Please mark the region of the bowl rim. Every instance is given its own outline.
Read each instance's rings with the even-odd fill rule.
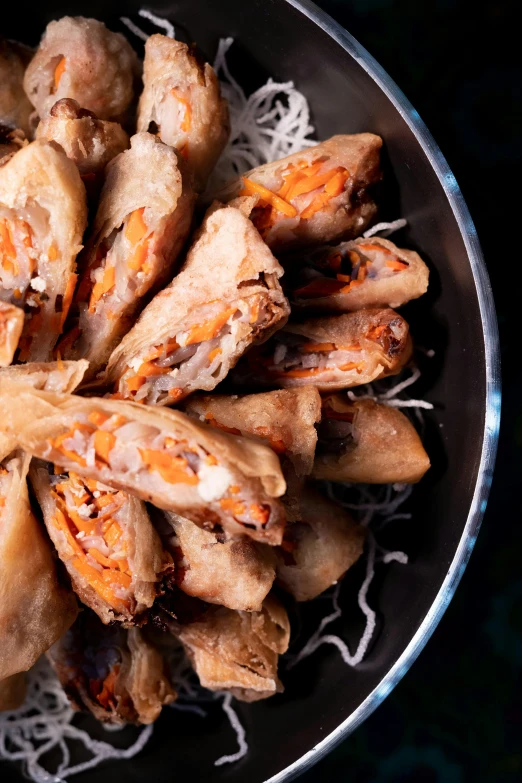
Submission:
[[[386,95],[405,121],[425,153],[445,192],[463,239],[474,279],[482,322],[485,360],[486,394],[484,429],[481,456],[474,493],[463,532],[445,578],[427,614],[406,648],[381,681],[352,714],[324,739],[287,767],[264,782],[282,783],[293,779],[314,765],[344,739],[374,711],[404,676],[425,646],[442,617],[451,600],[465,570],[475,543],[485,511],[492,481],[499,434],[501,399],[500,357],[498,327],[492,290],[475,226],[456,180],[444,156],[418,113],[400,89],[387,73],[361,44],[327,13],[310,0],[284,0],[317,25],[356,60]]]

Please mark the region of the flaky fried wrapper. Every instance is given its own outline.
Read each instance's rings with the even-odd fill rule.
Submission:
[[[128,607],[120,602],[112,603],[105,594],[101,595],[91,584],[87,576],[74,565],[78,554],[78,545],[72,546],[71,540],[55,522],[55,517],[59,507],[52,486],[48,465],[38,460],[34,460],[30,470],[30,481],[43,514],[45,526],[58,554],[68,571],[74,590],[83,603],[95,611],[103,623],[120,622],[127,628],[140,621],[140,615],[151,607],[160,589],[160,584],[169,568],[170,558],[166,558],[158,535],[153,527],[144,503],[136,497],[126,494],[123,506],[115,511],[112,518],[123,529],[127,550],[125,556],[130,565],[131,577],[131,596]]]
[[[0,301],[0,369],[4,368],[9,366],[13,360],[24,325],[24,311],[20,308],[6,302]]]
[[[2,378],[0,374],[0,406],[4,415],[0,426],[6,434],[17,441],[23,449],[34,456],[59,464],[66,470],[71,470],[113,487],[127,491],[166,510],[174,511],[202,525],[222,524],[230,535],[246,534],[262,542],[280,543],[285,522],[284,512],[276,498],[283,494],[286,486],[277,457],[272,450],[252,439],[240,437],[216,430],[198,422],[181,412],[163,408],[152,408],[130,402],[52,393],[35,390]],[[236,484],[240,490],[250,494],[270,511],[268,520],[247,528],[226,511],[215,501],[205,501],[194,486],[186,483],[174,483],[157,486],[152,492],[149,484],[144,485],[145,470],[130,470],[121,462],[115,467],[97,460],[91,465],[66,455],[52,445],[51,441],[69,430],[79,415],[97,413],[110,417],[114,415],[123,416],[128,423],[137,423],[180,441],[194,442],[215,458],[218,465],[229,471],[231,484]],[[124,459],[126,446],[123,441]]]
[[[176,696],[168,677],[167,668],[160,652],[146,640],[139,629],[133,628],[127,631],[118,626],[104,626],[89,610],[85,610],[70,630],[49,651],[48,656],[71,703],[78,710],[89,710],[100,722],[118,725],[126,723],[145,724],[153,723],[158,717],[163,705],[171,703]]]
[[[283,545],[275,549],[277,556],[277,582],[298,601],[305,601],[313,599],[338,581],[362,554],[365,537],[365,529],[357,524],[348,512],[310,487],[306,487],[300,496],[301,510],[301,521],[289,524],[286,529]]]
[[[282,691],[283,687],[277,675],[278,657],[289,648],[290,626],[286,610],[271,594],[264,600],[262,612],[235,612],[226,608],[211,607],[195,622],[180,626],[176,633],[182,643],[203,686],[211,690],[229,692],[241,701],[251,702],[266,698]]]
[[[430,467],[430,460],[413,425],[403,413],[395,408],[367,399],[351,401],[342,395],[335,395],[326,399],[336,414],[347,415],[352,419],[352,436],[340,445],[334,442],[331,450],[322,450],[316,457],[312,474],[314,478],[341,482],[370,483],[382,484],[389,483],[417,483]]]
[[[71,361],[59,361],[52,362],[38,362],[22,364],[0,369],[0,378],[6,379],[26,385],[42,391],[71,393],[81,384],[89,363],[85,360]]]
[[[275,576],[273,547],[263,547],[246,537],[228,540],[222,535],[200,528],[192,522],[171,512],[165,515],[175,537],[168,551],[172,551],[176,564],[176,582],[181,590],[188,595],[198,598],[208,603],[221,605],[234,610],[261,611],[263,601],[271,589]]]
[[[3,469],[8,471],[7,490],[1,512],[0,537],[0,635],[0,680],[29,669],[44,652],[70,627],[77,615],[77,602],[71,590],[60,583],[50,543],[31,510],[26,481],[30,458],[18,451],[11,451],[12,442],[0,434],[0,458]]]

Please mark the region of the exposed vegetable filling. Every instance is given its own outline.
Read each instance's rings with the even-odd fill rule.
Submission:
[[[67,430],[60,435],[47,441],[48,449],[45,457],[56,464],[64,464],[64,459],[77,464],[80,469],[93,469],[113,475],[131,473],[140,489],[147,493],[172,493],[173,487],[192,499],[193,504],[205,504],[205,519],[222,522],[233,521],[247,527],[264,527],[269,523],[271,511],[269,504],[259,503],[255,491],[247,486],[240,487],[229,469],[220,465],[217,458],[196,442],[173,437],[152,426],[130,421],[118,414],[110,416],[95,410],[88,415],[82,414],[69,422]],[[108,523],[114,513],[112,505],[106,510],[104,503],[117,503],[120,493],[108,490],[109,500],[94,498],[93,481],[76,478],[84,488],[83,494],[78,495],[79,506],[93,507],[92,514],[94,521],[101,520],[102,526],[93,528],[90,516],[84,520],[76,509],[76,504],[69,502],[65,509],[59,504],[56,522],[71,539],[79,560],[77,567],[89,580],[97,578],[95,590],[109,584],[116,599],[127,600],[125,590],[129,587],[125,551],[120,552],[118,530]],[[118,554],[112,558],[115,563],[105,577],[100,577],[99,573],[109,568],[104,558],[109,558],[111,552]],[[87,546],[82,545],[83,533],[87,538]],[[99,536],[91,547],[91,536]],[[70,533],[72,524],[77,529]],[[62,486],[64,497],[66,487]]]
[[[262,236],[276,223],[286,218],[308,219],[329,205],[330,201],[340,195],[344,190],[346,181],[350,178],[350,172],[340,166],[334,168],[328,167],[329,157],[322,157],[308,164],[305,160],[295,164],[291,163],[282,174],[282,183],[278,190],[274,192],[246,177],[242,177],[243,187],[239,194],[245,196],[258,195],[259,199],[251,217]]]
[[[377,280],[389,278],[407,269],[409,265],[389,249],[369,240],[366,242],[346,243],[335,248],[324,248],[309,256],[299,270],[297,278],[292,281],[293,295],[296,299],[313,299],[348,293],[360,286],[367,280]]]
[[[188,135],[192,128],[193,121],[190,97],[177,86],[167,91],[153,112],[155,119],[150,122],[156,127],[154,131],[163,140],[171,143],[175,140],[175,147],[186,160],[189,155]],[[153,132],[150,126],[148,131]]]
[[[264,298],[261,294],[256,294],[227,307],[218,301],[201,308],[199,323],[169,336],[160,344],[153,345],[133,360],[115,387],[116,396],[150,404],[157,404],[165,401],[176,402],[199,385],[202,373],[208,376],[219,376],[222,364],[236,349],[238,344],[263,328],[264,322],[271,317]]]
[[[54,73],[54,81],[53,88],[52,92],[56,92],[59,86],[62,77],[66,69],[66,58],[62,55],[55,68]]]
[[[132,588],[132,564],[129,560],[129,544],[126,528],[115,518],[126,501],[125,493],[110,488],[94,480],[82,478],[73,471],[52,477],[52,495],[56,503],[56,508],[52,521],[55,527],[62,532],[74,553],[71,564],[101,598],[117,610],[132,609],[134,603]],[[101,433],[108,436],[112,433]]]

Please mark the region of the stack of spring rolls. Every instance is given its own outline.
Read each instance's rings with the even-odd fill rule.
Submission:
[[[318,481],[381,483],[418,482],[430,464],[416,431],[402,412],[369,399],[348,397],[346,390],[400,372],[412,356],[409,325],[395,309],[426,292],[429,272],[419,255],[382,238],[361,236],[378,214],[374,191],[380,180],[380,138],[372,134],[338,135],[311,148],[253,170],[223,188],[204,216],[194,217],[195,205],[229,136],[228,110],[213,69],[184,44],[159,34],[148,38],[143,65],[125,39],[94,19],[64,17],[49,24],[35,53],[8,40],[0,43],[0,709],[12,709],[24,701],[24,673],[46,652],[72,704],[106,722],[151,723],[176,696],[169,666],[171,652],[184,648],[202,685],[252,702],[282,690],[277,661],[289,646],[288,601],[310,601],[338,581],[363,553],[364,529],[322,493]]]

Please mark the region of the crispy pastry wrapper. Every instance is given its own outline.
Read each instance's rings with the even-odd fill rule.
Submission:
[[[338,135],[309,149],[296,153],[277,161],[263,165],[246,173],[242,178],[224,188],[216,197],[226,202],[239,196],[248,198],[246,205],[252,211],[251,218],[269,246],[277,253],[300,247],[321,244],[360,235],[375,216],[377,208],[370,189],[381,179],[380,162],[381,138],[372,134],[365,133],[353,135]]]
[[[75,298],[67,333],[59,344],[64,357],[72,359],[85,358],[90,362],[89,374],[93,375],[104,365],[116,345],[130,328],[136,315],[144,304],[144,297],[151,294],[172,277],[176,260],[188,235],[192,218],[194,198],[184,164],[175,151],[150,134],[144,133],[132,136],[131,147],[114,158],[106,170],[106,177],[91,235],[82,259],[83,270]]]
[[[24,325],[24,311],[20,308],[7,302],[0,301],[0,368],[4,368],[9,366],[13,360]]]
[[[283,687],[277,675],[278,657],[289,648],[290,625],[285,609],[272,595],[264,599],[262,611],[258,612],[233,611],[222,607],[210,607],[204,615],[195,622],[180,626],[177,636],[182,643],[203,686],[216,691],[229,692],[242,701],[251,702],[266,698],[282,691]]]
[[[186,44],[161,34],[153,34],[146,40],[143,78],[144,88],[139,103],[137,127],[138,131],[150,131],[154,127],[162,141],[178,150],[184,157],[193,173],[196,192],[204,190],[208,177],[227,142],[230,132],[230,123],[227,101],[221,97],[219,83],[213,68],[208,63],[202,64]]]
[[[62,393],[71,393],[81,384],[89,363],[84,360],[72,361],[59,361],[54,362],[28,363],[21,365],[17,365],[6,368],[0,368],[0,377],[30,386],[38,390]]]
[[[176,583],[183,592],[208,603],[221,605],[234,610],[261,611],[263,601],[271,589],[275,576],[273,547],[262,547],[245,536],[227,541],[224,536],[199,527],[192,522],[171,512],[165,512],[165,524],[160,530],[164,544],[176,561]]]
[[[365,537],[365,529],[356,523],[348,512],[309,487],[305,487],[300,497],[302,513],[301,520],[287,526],[282,546],[275,549],[277,560],[276,571],[278,584],[300,601],[311,600],[337,582],[362,554]]]
[[[172,404],[191,392],[200,389],[210,391],[223,379],[250,345],[264,341],[285,323],[290,309],[278,282],[283,270],[248,219],[237,208],[217,206],[209,211],[181,271],[168,287],[159,293],[144,311],[136,324],[113,352],[107,368],[107,379],[115,384],[119,395],[153,404]]]
[[[158,718],[163,705],[171,703],[176,696],[169,679],[162,655],[143,635],[137,627],[126,630],[117,625],[105,626],[90,610],[84,610],[72,628],[49,651],[48,656],[71,703],[78,710],[88,710],[101,722],[119,725],[128,722],[138,724],[151,724]]]
[[[258,437],[282,457],[288,458],[293,465],[297,476],[309,475],[312,469],[317,439],[315,424],[321,420],[321,398],[316,388],[312,386],[305,386],[298,389],[288,389],[241,396],[233,395],[198,395],[188,398],[183,407],[186,412],[215,427],[237,434]]]
[[[319,447],[314,464],[313,478],[342,482],[383,483],[417,483],[430,467],[430,460],[415,429],[409,419],[400,411],[395,408],[380,404],[368,398],[352,402],[343,395],[331,395],[323,401],[323,416],[319,430]]]
[[[15,42],[0,38],[0,125],[10,130],[20,129],[29,137],[32,129],[31,116],[33,108],[24,91],[23,84],[25,70],[32,56],[32,52],[28,47]]]
[[[102,184],[105,167],[117,155],[129,147],[129,137],[119,123],[98,119],[94,113],[80,107],[77,101],[69,98],[62,98],[53,105],[49,113],[40,122],[36,130],[36,138],[56,142],[76,165],[91,197],[97,195]]]
[[[60,558],[66,566],[76,593],[84,604],[92,608],[104,623],[121,622],[126,628],[140,622],[142,613],[151,607],[161,588],[162,579],[173,570],[171,558],[165,554],[159,537],[152,525],[143,502],[137,498],[120,491],[116,492],[98,482],[84,482],[75,474],[53,475],[52,466],[34,460],[30,473],[31,483],[43,513],[45,525]]]
[[[2,500],[0,507],[0,606],[0,680],[29,669],[36,661],[71,625],[77,614],[76,600],[70,589],[60,585],[50,544],[41,526],[32,513],[29,502],[26,479],[30,458],[19,451],[9,452],[10,444],[7,438],[0,436],[0,492]]]
[[[17,673],[0,681],[0,712],[14,710],[21,706],[25,700],[26,692],[25,674],[21,673]]]
[[[87,211],[85,190],[77,169],[61,149],[47,142],[36,141],[20,150],[1,170],[0,192],[0,299],[26,309],[26,320],[19,346],[18,360],[23,361],[49,361],[54,346],[62,329],[76,282],[75,265],[87,219]]]
[[[38,48],[25,73],[24,89],[41,118],[45,117],[57,101],[63,98],[72,98],[102,119],[117,119],[125,112],[133,98],[135,79],[140,70],[137,56],[125,37],[119,33],[114,33],[107,29],[103,23],[94,19],[66,16],[48,24]]]
[[[64,469],[131,493],[166,510],[174,511],[205,527],[220,525],[231,535],[247,535],[257,540],[274,544],[280,543],[285,521],[283,509],[277,499],[285,490],[285,483],[277,457],[272,450],[252,439],[235,436],[214,429],[198,422],[179,411],[147,407],[134,403],[37,391],[0,377],[0,407],[4,413],[1,425],[7,436],[14,437],[28,453],[59,465]]]
[[[377,236],[369,239],[361,238],[334,246],[324,247],[308,254],[294,254],[286,259],[285,287],[292,302],[296,307],[334,312],[346,312],[368,308],[383,307],[397,308],[421,296],[427,291],[429,275],[428,267],[416,252],[399,248],[391,241]]]
[[[312,383],[322,392],[340,390],[368,383],[380,378],[399,373],[411,357],[412,345],[407,322],[392,309],[369,309],[335,316],[305,320],[301,323],[291,323],[276,334],[268,344],[250,352],[234,373],[234,380],[249,386],[253,383],[288,388],[305,386]]]

